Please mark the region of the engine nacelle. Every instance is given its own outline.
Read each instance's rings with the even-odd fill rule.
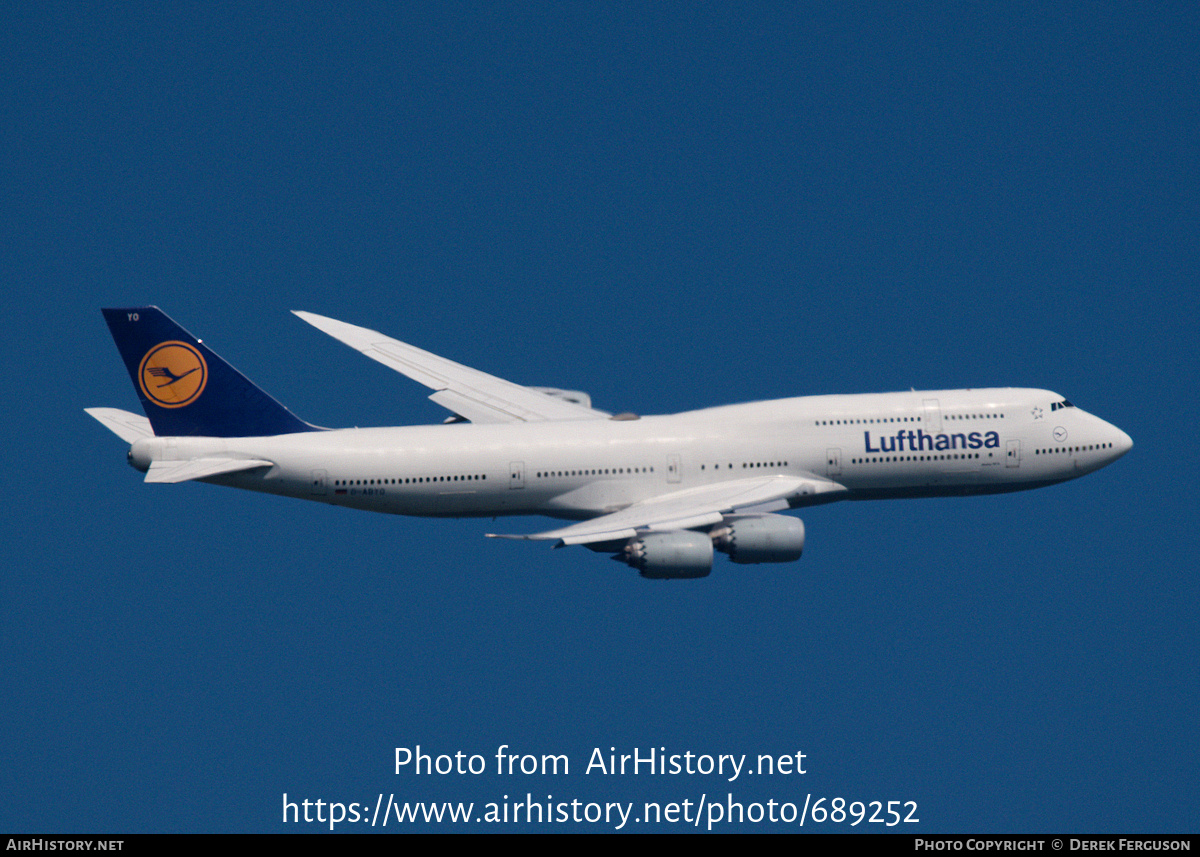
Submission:
[[[710,535],[715,548],[727,554],[732,562],[741,564],[789,562],[799,559],[802,554],[805,538],[805,529],[802,521],[796,518],[772,514],[729,517],[723,524],[713,529]]]
[[[647,534],[629,541],[621,552],[614,558],[638,569],[643,577],[657,579],[700,578],[710,574],[713,561],[713,545],[709,536],[703,533],[686,531]]]

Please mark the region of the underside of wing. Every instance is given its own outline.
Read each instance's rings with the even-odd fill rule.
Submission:
[[[564,545],[585,544],[631,538],[647,532],[681,530],[719,524],[728,514],[771,511],[828,499],[828,495],[846,491],[845,486],[812,474],[805,476],[783,475],[753,477],[678,491],[633,504],[619,511],[555,530],[525,535],[507,535],[494,537],[539,540],[557,540]]]
[[[148,483],[176,483],[257,468],[273,466],[273,462],[259,459],[200,458],[181,461],[155,461],[150,466],[144,481]]]
[[[608,414],[557,396],[519,385],[454,362],[372,330],[308,312],[294,311],[301,319],[367,356],[435,391],[429,398],[459,416],[476,423],[529,422],[542,421],[604,419]]]

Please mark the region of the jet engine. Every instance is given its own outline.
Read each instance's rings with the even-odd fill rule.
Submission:
[[[711,531],[710,536],[716,549],[726,553],[734,563],[745,564],[794,561],[800,558],[804,547],[805,529],[802,521],[796,518],[772,514],[730,517]]]
[[[643,577],[656,579],[699,578],[710,574],[713,561],[713,545],[709,536],[703,533],[684,530],[675,532],[651,533],[630,540],[614,558],[638,569]]]

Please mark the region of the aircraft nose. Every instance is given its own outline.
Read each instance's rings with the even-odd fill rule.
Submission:
[[[1111,461],[1121,457],[1131,450],[1133,442],[1130,436],[1120,429],[1110,424],[1106,424],[1109,441],[1112,445],[1111,450]]]
[[[1116,429],[1116,434],[1118,438],[1114,443],[1114,449],[1118,456],[1123,455],[1132,449],[1133,443],[1131,437],[1123,431]]]

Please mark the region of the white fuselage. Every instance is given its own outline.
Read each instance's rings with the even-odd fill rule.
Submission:
[[[214,456],[270,460],[275,466],[208,478],[214,483],[380,512],[428,516],[481,516],[539,514],[571,519],[592,518],[671,491],[758,475],[818,474],[848,489],[824,499],[861,499],[1002,492],[1036,487],[1081,476],[1114,461],[1132,447],[1128,434],[1043,389],[1002,388],[870,394],[812,396],[725,406],[671,415],[628,419],[347,429],[250,438],[154,437],[134,442],[129,461],[143,471],[154,461]]]

